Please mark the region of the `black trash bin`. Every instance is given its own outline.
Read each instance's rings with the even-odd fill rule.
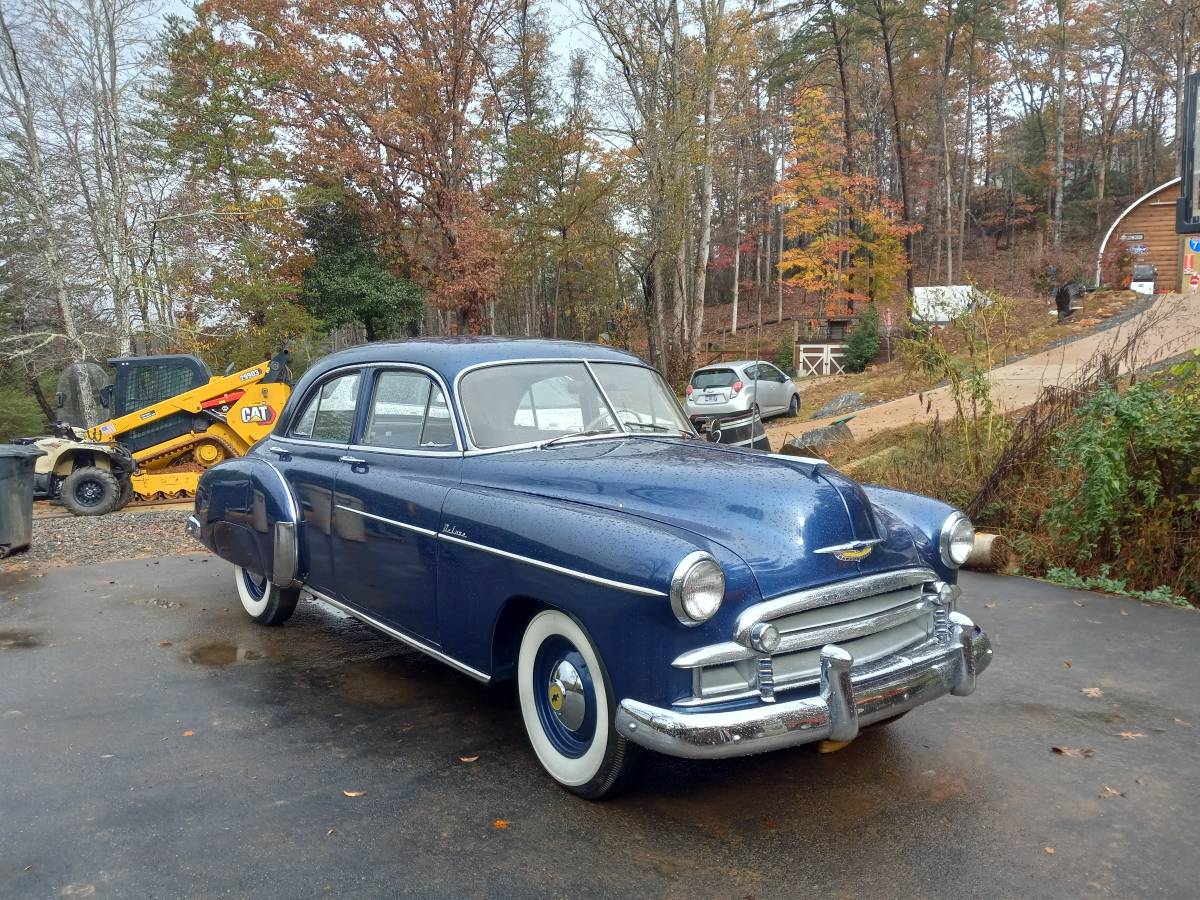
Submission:
[[[0,444],[0,559],[29,547],[32,534],[32,513],[35,460],[45,452],[30,445],[12,444]]]

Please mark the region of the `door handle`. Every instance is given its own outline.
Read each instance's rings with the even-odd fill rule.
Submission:
[[[268,451],[276,455],[281,459],[286,459],[291,457],[291,451],[285,448],[271,446],[268,447]]]
[[[348,455],[339,456],[339,461],[350,464],[353,466],[366,465],[366,460],[356,457]]]

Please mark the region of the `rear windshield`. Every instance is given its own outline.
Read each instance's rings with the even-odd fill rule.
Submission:
[[[694,372],[691,382],[692,388],[702,389],[732,386],[737,379],[736,373],[731,369],[707,369]]]

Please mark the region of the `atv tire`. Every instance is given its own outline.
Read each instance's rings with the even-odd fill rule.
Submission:
[[[120,480],[120,492],[118,501],[113,510],[118,511],[125,508],[132,499],[134,493],[131,481],[127,478]]]
[[[106,514],[117,508],[121,495],[121,486],[115,476],[109,471],[92,466],[84,466],[76,469],[63,480],[60,491],[61,502],[70,512],[77,516],[98,516]]]

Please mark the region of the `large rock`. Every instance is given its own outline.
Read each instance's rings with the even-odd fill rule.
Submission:
[[[812,429],[786,442],[781,448],[779,452],[786,455],[810,457],[815,456],[820,456],[820,449],[829,445],[846,442],[853,440],[852,432],[844,421],[834,424]]]
[[[819,419],[857,410],[863,406],[864,394],[860,392],[847,392],[830,401],[809,417],[813,419]]]

